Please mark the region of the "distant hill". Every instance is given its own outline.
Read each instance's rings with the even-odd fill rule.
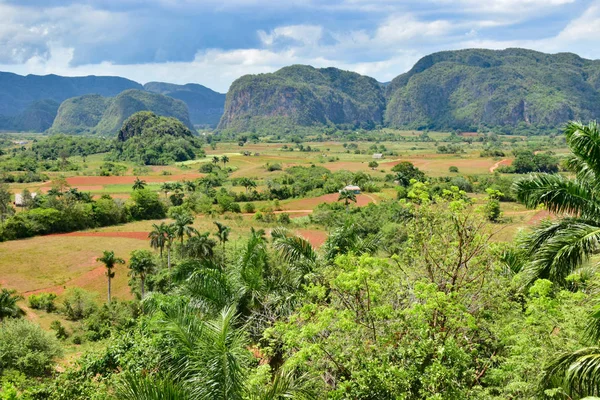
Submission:
[[[218,127],[223,130],[244,131],[260,129],[277,129],[283,126],[309,126],[330,124],[372,127],[382,124],[385,107],[385,100],[382,86],[374,79],[354,73],[333,68],[316,69],[310,66],[294,65],[269,74],[247,75],[236,80],[231,86],[226,99],[225,110]]]
[[[66,99],[87,94],[96,94],[104,96],[114,96],[127,89],[142,89],[141,85],[128,79],[117,77],[98,77],[94,76],[80,77],[63,77],[55,75],[38,76],[34,75],[23,76],[4,72],[0,72],[0,130],[44,131],[51,126],[59,106]]]
[[[387,126],[398,128],[425,129],[450,129],[475,130],[481,127],[502,128],[507,131],[522,130],[554,130],[566,122],[573,119],[587,121],[600,118],[600,61],[585,60],[575,54],[565,53],[552,55],[524,49],[490,50],[470,49],[436,53],[425,57],[418,61],[410,71],[395,78],[386,88],[387,106],[384,119]]]
[[[127,119],[119,130],[114,150],[110,156],[116,160],[131,161],[148,165],[165,165],[173,162],[193,159],[198,155],[205,156],[202,147],[202,142],[189,128],[176,118],[160,116],[148,111],[142,111],[134,114]]]
[[[127,118],[140,111],[150,111],[160,116],[173,117],[177,119],[189,128],[193,129],[186,104],[179,100],[159,94],[132,89],[123,92],[112,98],[108,98],[96,95],[87,95],[68,99],[62,103],[50,131],[54,133],[68,133],[72,134],[85,133],[91,133],[101,135],[116,135]]]
[[[177,99],[181,100],[187,104],[189,111],[191,122],[195,125],[200,125],[216,127],[223,113],[224,109],[226,95],[221,93],[216,92],[204,86],[197,84],[178,85],[174,84],[159,82],[150,82],[144,85],[144,89],[148,91],[165,95]]]

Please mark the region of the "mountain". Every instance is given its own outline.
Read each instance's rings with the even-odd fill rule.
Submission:
[[[226,95],[221,93],[216,92],[204,86],[197,84],[178,85],[174,84],[159,82],[149,82],[143,86],[146,91],[162,94],[177,99],[181,100],[187,104],[189,111],[191,122],[195,125],[202,125],[214,127],[218,124],[223,113]]]
[[[587,60],[571,53],[548,54],[522,49],[490,50],[470,49],[435,53],[419,60],[411,70],[395,78],[386,88],[387,107],[385,114],[385,125],[396,128],[476,130],[481,127],[502,128],[508,131],[522,129],[548,130],[557,128],[569,120],[588,120],[600,118],[600,61]]]
[[[50,130],[53,133],[68,133],[72,134],[83,133],[93,133],[101,135],[115,135],[121,128],[126,119],[139,111],[150,111],[161,116],[176,118],[189,128],[193,129],[186,104],[179,100],[159,94],[134,89],[130,89],[119,94],[115,97],[109,98],[97,95],[86,95],[65,100],[58,109],[58,113]]]
[[[376,80],[353,72],[344,71],[334,68],[317,69],[310,66],[294,65],[269,74],[247,75],[236,80],[231,86],[226,98],[225,110],[218,126],[221,130],[243,131],[274,128],[285,126],[315,126],[331,124],[373,127],[382,123],[385,106],[384,89]]]
[[[0,72],[0,129],[42,131],[50,127],[58,109],[58,105],[66,99],[87,94],[96,94],[104,96],[114,96],[127,89],[142,89],[141,85],[128,79],[117,77],[99,77],[95,76],[79,77],[63,77],[55,75],[48,75],[44,76],[32,75],[23,76],[4,72]]]

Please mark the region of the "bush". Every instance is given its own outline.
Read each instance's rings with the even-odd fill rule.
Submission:
[[[247,213],[254,213],[256,209],[254,204],[250,202],[244,205],[244,212]]]
[[[41,376],[50,372],[55,359],[61,355],[61,349],[56,339],[49,333],[42,330],[39,326],[24,319],[19,320],[7,320],[0,324],[0,375],[4,370],[9,368],[23,373],[29,376]]]
[[[53,320],[50,326],[50,329],[54,330],[57,339],[65,339],[69,336],[65,328],[60,321],[56,320]]]
[[[449,168],[449,172],[454,173],[458,173],[459,171],[458,167],[454,166],[450,166]]]
[[[285,213],[280,213],[282,214],[279,214],[277,219],[278,223],[283,224],[289,224],[291,223],[291,219],[289,214]]]
[[[29,296],[28,300],[29,306],[33,309],[39,309],[44,310],[49,313],[55,311],[56,307],[54,302],[57,296],[56,294],[52,293],[41,293],[41,294]]]
[[[282,170],[282,168],[281,164],[276,163],[274,164],[267,164],[266,167],[267,170],[272,172],[273,171],[278,171]]]
[[[70,288],[65,293],[62,311],[69,320],[80,320],[87,317],[97,310],[97,305],[95,302],[94,295],[80,288]]]

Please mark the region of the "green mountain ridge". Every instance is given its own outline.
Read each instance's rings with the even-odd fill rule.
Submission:
[[[338,125],[358,125],[366,127],[373,127],[382,123],[385,106],[384,89],[375,79],[352,72],[331,68],[318,69],[310,66],[294,65],[269,74],[247,75],[236,80],[231,86],[227,96],[224,113],[217,129],[239,131],[261,129],[275,121],[280,125],[299,125],[304,126],[333,124]]]
[[[107,76],[65,77],[54,75],[48,75],[44,76],[32,75],[23,76],[5,72],[0,72],[0,130],[41,131],[48,129],[51,125],[61,102],[69,98],[93,93],[105,96],[114,96],[127,89],[142,89],[141,85],[133,81],[124,78]]]
[[[68,99],[62,103],[52,126],[49,131],[53,133],[60,133],[77,134],[86,133],[110,136],[117,134],[126,120],[137,112],[144,111],[150,111],[160,116],[171,117],[178,119],[188,128],[193,129],[186,104],[182,101],[166,96],[141,90],[131,89],[123,92],[114,97],[110,98],[97,95],[87,95]]]
[[[225,112],[219,125],[219,129],[237,132],[262,130],[289,129],[300,126],[332,126],[358,128],[372,128],[378,125],[402,129],[475,130],[482,129],[498,129],[508,132],[541,132],[554,131],[570,120],[585,120],[600,119],[600,61],[587,60],[570,53],[549,54],[523,49],[489,50],[468,49],[435,53],[420,59],[410,71],[400,75],[390,82],[381,83],[367,77],[333,68],[317,69],[307,66],[293,66],[284,68],[274,73],[244,76],[233,83],[227,97]]]
[[[476,130],[483,127],[491,128],[553,130],[570,120],[590,120],[600,118],[600,61],[587,60],[570,53],[548,54],[522,49],[490,50],[476,49],[434,53],[419,60],[411,70],[395,78],[386,89],[387,106],[385,116],[385,125],[393,128]]]

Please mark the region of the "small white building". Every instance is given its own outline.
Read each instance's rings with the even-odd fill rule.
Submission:
[[[353,185],[347,185],[347,186],[343,188],[340,192],[345,191],[353,192],[355,194],[360,194],[361,192],[361,190],[359,186]]]
[[[384,158],[382,153],[376,153],[372,155],[372,158],[375,159],[382,159]]]
[[[16,206],[23,207],[24,205],[23,198],[22,194],[15,194],[15,198],[14,205]],[[33,192],[32,194],[31,192],[31,198],[33,199],[36,197],[37,193]]]

